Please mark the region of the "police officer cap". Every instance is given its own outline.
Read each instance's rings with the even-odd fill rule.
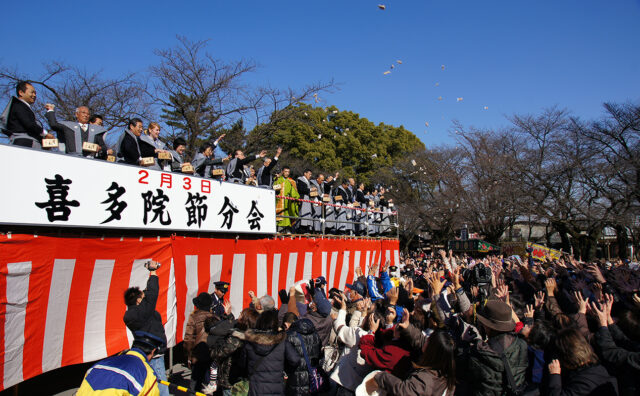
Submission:
[[[224,293],[226,293],[227,292],[229,288],[229,284],[228,282],[218,281],[219,282],[214,282],[214,283],[216,290],[218,290]]]
[[[145,344],[153,348],[159,348],[164,345],[164,341],[160,338],[154,335],[147,332],[141,331],[135,331],[134,334],[134,341]]]

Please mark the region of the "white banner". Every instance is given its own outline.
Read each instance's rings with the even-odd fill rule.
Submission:
[[[184,174],[151,170],[139,167],[0,144],[0,184],[2,188],[0,195],[0,223],[32,225],[142,229],[272,234],[276,232],[275,213],[275,196],[273,190],[217,181]]]

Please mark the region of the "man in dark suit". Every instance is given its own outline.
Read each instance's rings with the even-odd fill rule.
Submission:
[[[277,163],[282,151],[282,147],[278,147],[277,151],[273,159],[265,157],[263,165],[257,172],[257,176],[258,186],[270,188],[273,184],[273,178],[271,174],[273,169]]]
[[[122,139],[118,146],[118,155],[123,161],[125,163],[133,165],[139,165],[142,158],[138,141],[138,138],[141,134],[143,130],[143,122],[138,118],[133,118],[128,122],[128,127],[124,132]]]
[[[247,158],[242,150],[234,150],[234,158],[230,160],[229,165],[228,163],[226,173],[229,182],[235,182],[244,183],[243,172],[243,166],[259,158],[262,158],[266,156],[266,152],[267,151],[263,150],[258,154],[254,156],[252,155]]]
[[[52,104],[46,104],[46,117],[50,127],[56,132],[60,143],[65,143],[65,153],[105,159],[107,154],[107,147],[104,141],[104,134],[108,131],[99,125],[89,123],[90,117],[89,107],[84,106],[78,107],[75,114],[76,118],[76,122],[66,121],[57,122],[55,111],[55,106]],[[99,151],[95,153],[83,151],[83,142],[96,143],[99,147]]]
[[[16,96],[11,98],[10,109],[7,117],[6,130],[12,144],[20,146],[41,149],[42,138],[54,138],[54,136],[46,133],[41,124],[36,120],[36,116],[31,107],[36,102],[36,91],[31,83],[24,81],[20,81],[16,86]]]

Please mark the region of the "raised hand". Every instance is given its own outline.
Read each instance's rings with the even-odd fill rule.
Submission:
[[[372,264],[369,270],[369,274],[367,275],[375,275],[377,271],[378,265],[379,264],[375,263],[373,264]]]
[[[532,305],[526,305],[524,316],[527,318],[533,318],[534,316],[534,306]]]
[[[396,308],[389,306],[385,314],[385,320],[386,324],[391,324],[395,321],[397,314]]]
[[[405,309],[403,309],[403,313],[401,322],[397,326],[404,329],[408,328],[409,324],[409,316],[410,316],[408,311],[405,307]]]
[[[346,310],[347,308],[346,298],[344,294],[340,294],[342,295],[336,296],[333,298],[336,303],[340,304],[340,309],[342,310]]]
[[[553,278],[548,278],[545,282],[545,287],[547,291],[547,295],[550,296],[554,296],[554,294],[557,288],[557,284],[555,278],[551,277]]]
[[[600,283],[605,283],[606,281],[599,268],[594,264],[587,266],[586,271],[591,275],[595,278],[594,279]]]
[[[396,304],[398,299],[399,293],[399,291],[397,287],[392,287],[387,293],[387,297],[389,298],[389,302],[394,305]]]
[[[226,135],[227,134],[223,134],[221,135],[217,138],[215,142],[216,144],[217,145],[219,141],[223,139]]]
[[[369,328],[372,333],[375,333],[378,329],[380,325],[380,319],[376,319],[375,320],[374,315],[370,314],[369,317],[368,322],[369,320]]]
[[[584,314],[586,313],[587,306],[587,302],[583,297],[581,292],[579,291],[573,293],[575,299],[578,306],[578,312]]]
[[[372,302],[370,298],[369,297],[362,299],[364,306],[364,311],[362,312],[368,312],[372,304]]]
[[[225,300],[223,304],[224,311],[226,315],[230,314],[232,309],[232,306],[230,302],[231,301]]]
[[[607,317],[606,308],[603,307],[603,309],[599,309],[597,303],[592,301],[589,305],[589,311],[591,315],[598,319],[599,323],[601,327],[605,327],[608,326],[608,322]]]
[[[440,278],[437,273],[432,273],[429,280],[428,281],[432,289],[433,295],[435,296],[439,295],[442,290],[443,287],[446,282],[445,281],[441,281]]]
[[[460,275],[461,269],[460,267],[457,267],[452,273],[453,280],[454,286],[456,290],[462,287],[460,281],[462,276]]]
[[[380,272],[386,272],[389,266],[390,262],[390,261],[388,258],[383,265],[380,270]]]
[[[633,301],[636,306],[640,308],[640,297],[639,293],[634,293],[633,296]]]
[[[367,305],[366,300],[368,299],[361,299],[356,302],[356,310],[362,312],[362,313],[366,312],[367,309]],[[345,305],[345,310],[346,308],[346,303]]]
[[[413,279],[409,278],[411,279],[408,279],[404,286],[405,290],[407,291],[410,296],[412,296],[414,285]]]
[[[561,366],[559,362],[559,360],[555,359],[548,365],[549,373],[552,374],[561,374]]]
[[[612,307],[614,302],[614,298],[613,295],[609,294],[604,294],[604,296],[603,307],[607,316],[607,323],[609,324],[613,324],[613,320],[611,316]]]
[[[543,291],[538,291],[534,296],[534,307],[536,310],[541,308],[543,306],[545,298],[545,295]]]
[[[498,298],[503,300],[503,301],[509,305],[510,305],[509,297],[509,293],[508,286],[507,286],[503,284],[503,285],[497,287],[495,293]]]

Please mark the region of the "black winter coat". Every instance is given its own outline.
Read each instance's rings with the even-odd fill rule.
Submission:
[[[611,377],[601,364],[594,365],[570,371],[561,375],[556,374],[549,376],[549,396],[618,396],[617,382],[615,378]]]
[[[286,333],[282,331],[277,333],[254,330],[249,330],[244,333],[234,332],[231,335],[245,340],[246,362],[245,366],[248,368],[249,388],[248,396],[259,396],[284,395],[285,387],[283,374],[285,366],[285,361],[289,363],[293,363],[297,362],[299,358],[294,349],[289,343],[285,342],[286,337]]]
[[[140,304],[128,306],[123,318],[126,325],[133,334],[136,331],[143,331],[154,335],[164,340],[165,347],[167,342],[165,332],[160,313],[155,310],[159,292],[159,281],[157,275],[150,275],[148,279],[147,286],[145,290],[145,295]],[[164,348],[162,348],[161,353],[164,353]]]
[[[308,319],[303,318],[293,323],[287,333],[287,343],[294,347],[298,357],[298,361],[291,364],[287,364],[285,368],[288,376],[286,384],[286,395],[290,396],[297,395],[309,395],[309,375],[300,340],[298,333],[304,342],[310,362],[312,367],[320,367],[319,361],[321,356],[321,343],[320,338],[312,322]]]
[[[502,351],[506,356],[517,388],[526,383],[526,371],[528,364],[528,354],[526,342],[511,333],[506,333],[495,336],[486,343],[480,342],[471,351],[468,361],[468,373],[473,389],[473,393],[478,396],[491,396],[506,395],[507,391],[505,387],[506,382],[504,365],[501,356]]]
[[[139,160],[141,157],[140,149],[137,143],[137,139],[128,134],[125,130],[125,134],[118,150],[119,151],[118,155],[124,159],[124,163],[134,165],[139,165]]]
[[[615,374],[619,382],[619,390],[621,396],[640,395],[640,352],[633,350],[626,349],[625,347],[632,347],[620,329],[615,324],[608,327],[602,327],[595,333],[595,338],[603,363],[606,365],[610,372]]]

